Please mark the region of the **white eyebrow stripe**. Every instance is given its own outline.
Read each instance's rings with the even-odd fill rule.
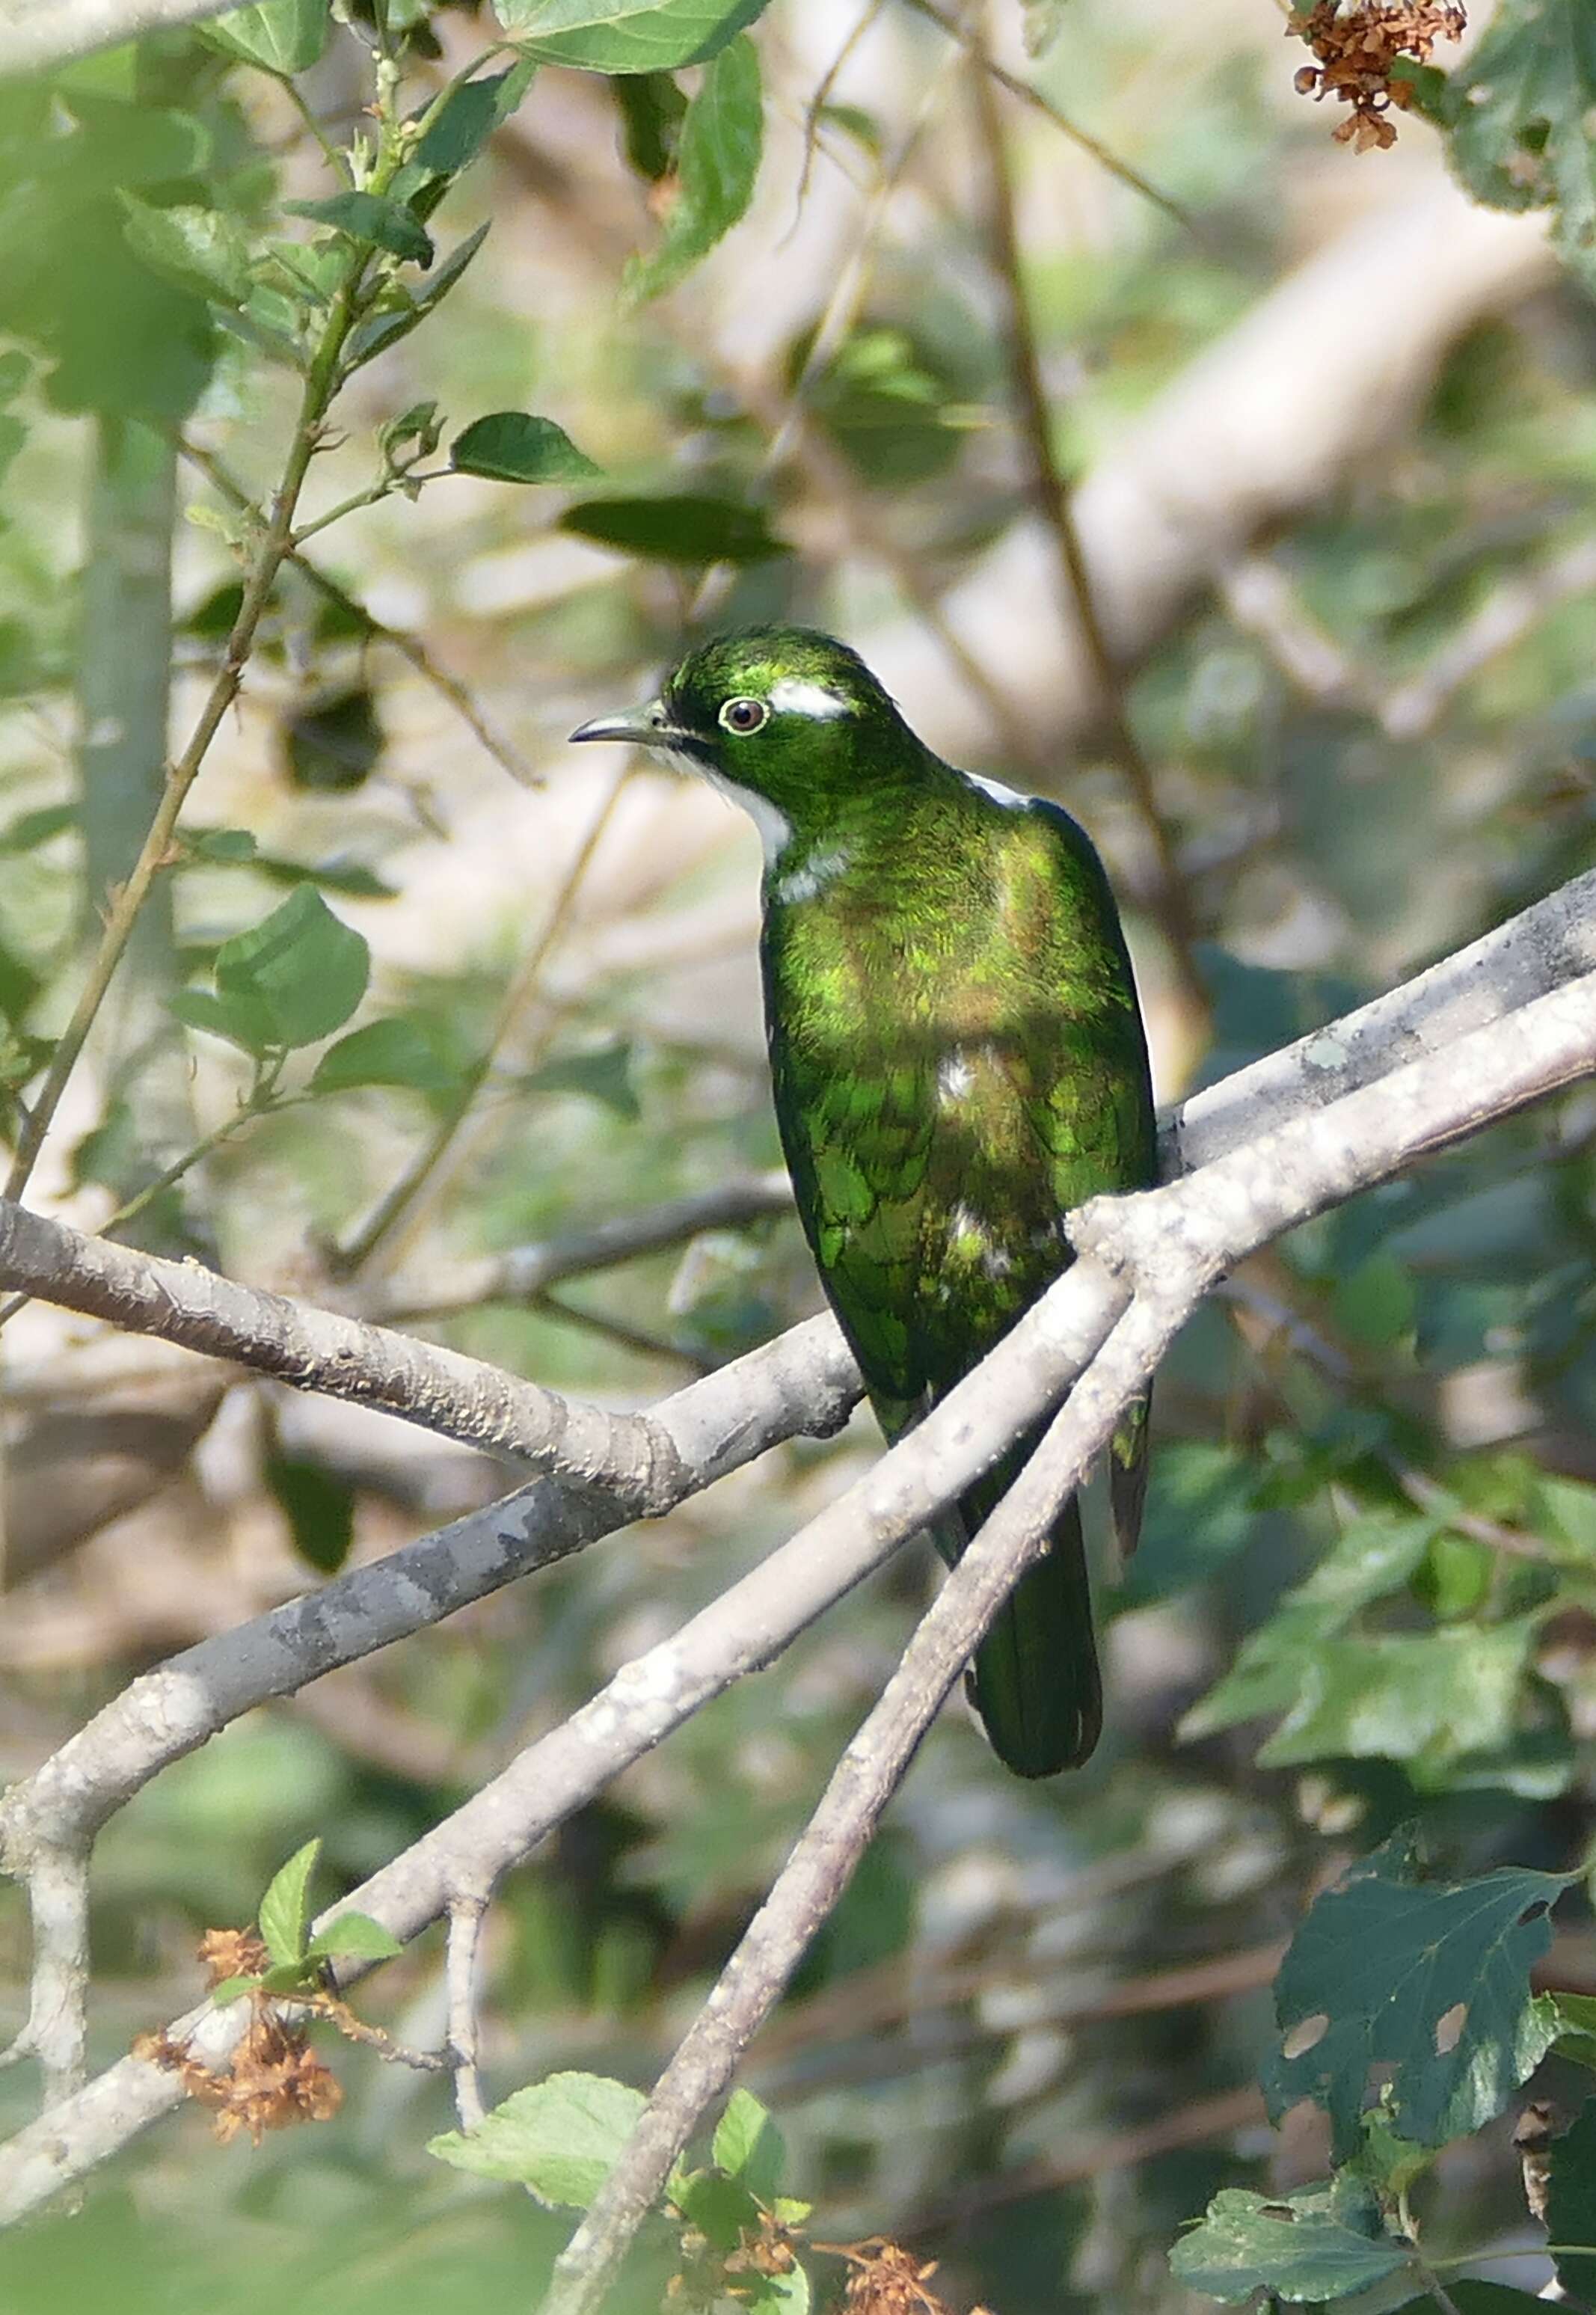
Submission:
[[[850,704],[845,697],[820,685],[801,679],[781,678],[772,686],[768,699],[773,709],[817,720],[830,720],[850,714]]]
[[[1005,810],[1022,811],[1028,809],[1033,799],[999,782],[967,771],[963,776],[969,784]]]

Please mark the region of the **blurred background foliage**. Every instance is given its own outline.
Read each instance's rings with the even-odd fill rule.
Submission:
[[[1431,324],[1396,400],[1379,381],[1326,476],[1301,437],[1305,484],[1124,652],[1125,708],[1162,817],[1151,830],[1112,729],[1055,681],[1062,630],[1049,583],[987,607],[1010,634],[1007,671],[948,647],[960,587],[1000,587],[1037,450],[1017,426],[969,53],[911,5],[774,0],[747,41],[628,77],[563,63],[558,37],[415,156],[393,217],[343,211],[326,149],[368,128],[373,44],[430,102],[497,34],[484,9],[304,0],[0,84],[0,1078],[13,1106],[45,1062],[179,745],[215,679],[295,426],[296,370],[352,245],[388,282],[315,464],[305,519],[357,501],[273,584],[235,708],[217,733],[35,1177],[78,1223],[198,1254],[253,1280],[419,1326],[545,1382],[638,1406],[816,1308],[807,1256],[768,1177],[776,1162],[753,968],[756,850],[714,796],[567,754],[563,733],[594,708],[642,696],[686,625],[798,616],[847,633],[962,760],[1049,789],[1087,822],[1124,896],[1166,1098],[1301,1033],[1596,860],[1596,319],[1578,205],[1585,111],[1531,88],[1540,54],[1578,5],[1479,10],[1460,75],[1419,86],[1394,150],[1353,155],[1292,88],[1303,52],[1270,0],[1001,1],[989,37],[1013,77],[1150,179],[1173,209],[1114,177],[1044,111],[1000,99],[1053,457],[1086,477],[1212,361],[1273,361],[1269,301],[1291,272],[1429,219],[1438,270],[1474,215],[1446,190],[1444,123],[1476,193],[1514,206],[1558,197],[1564,272],[1538,245]],[[1322,2172],[1320,2124],[1272,2131],[1253,2085],[1272,2034],[1268,1990],[1283,1938],[1337,1862],[1412,1820],[1454,1873],[1570,1867],[1590,1840],[1596,1721],[1596,1104],[1576,1089],[1246,1264],[1191,1326],[1161,1384],[1149,1530],[1109,1620],[1109,1729],[1085,1774],[1034,1789],[998,1771],[962,1707],[930,1741],[745,2078],[778,2113],[818,2227],[833,2241],[888,2230],[942,2262],[937,2288],[1000,2314],[1204,2305],[1170,2276],[1175,2231],[1224,2186],[1289,2189]],[[95,1882],[93,2059],[183,2009],[205,1926],[251,1919],[273,1869],[313,1832],[345,1887],[389,1857],[831,1496],[877,1451],[860,1419],[233,1729],[142,1794],[102,1840]],[[512,1476],[483,1458],[37,1308],[4,1332],[6,1591],[0,1763],[23,1774],[142,1665],[487,1498]],[[628,1773],[500,1893],[489,1930],[486,2066],[501,2091],[563,2066],[647,2082],[670,2047],[884,1679],[933,1578],[918,1551]],[[343,2049],[335,2122],[220,2151],[192,2111],[135,2146],[89,2195],[0,2248],[6,2309],[227,2311],[529,2305],[565,2222],[430,2160],[436,2079]],[[1459,2142],[1424,2180],[1427,2243],[1441,2255],[1532,2237],[1503,2122]],[[688,1193],[727,1193],[730,1217],[517,1299],[500,1257]],[[366,2004],[404,2041],[442,2036],[437,1943],[389,1967]],[[1558,1915],[1557,1982],[1596,1988],[1596,1938],[1576,1894]],[[20,2018],[27,1973],[20,1896],[0,1894],[5,2007]],[[29,2113],[27,2068],[0,2077],[0,2109]],[[1159,834],[1179,866],[1178,909],[1157,873]]]

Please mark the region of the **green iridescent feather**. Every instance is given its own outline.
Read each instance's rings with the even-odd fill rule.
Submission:
[[[683,662],[634,736],[705,771],[753,808],[767,835],[762,956],[776,1113],[800,1213],[828,1294],[855,1351],[883,1430],[894,1439],[982,1357],[1071,1259],[1060,1218],[1090,1195],[1153,1181],[1156,1141],[1145,1045],[1129,960],[1105,875],[1084,832],[1056,806],[976,783],[924,749],[855,654],[829,637],[778,627],[717,640]],[[976,1655],[973,1694],[996,1750],[1021,1775],[1046,1775],[1086,1758],[1099,1734],[1100,1692],[1078,1510],[1072,1502],[1055,1522],[1049,1555],[1025,1574]],[[1025,1438],[937,1524],[938,1548],[955,1560],[1035,1444]],[[1122,1548],[1133,1547],[1145,1468],[1145,1409],[1122,1424],[1110,1466]]]

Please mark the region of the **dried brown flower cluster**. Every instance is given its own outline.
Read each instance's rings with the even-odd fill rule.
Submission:
[[[687,2227],[680,2240],[681,2266],[667,2284],[667,2300],[691,2310],[706,2310],[728,2299],[737,2301],[758,2297],[765,2279],[791,2273],[797,2265],[794,2232],[769,2212],[761,2212],[758,2229],[743,2228],[736,2248],[729,2252],[717,2249],[697,2228]]]
[[[847,2260],[849,2271],[842,2304],[847,2315],[953,2315],[946,2303],[929,2286],[938,2264],[935,2260],[923,2261],[906,2247],[885,2238],[873,2238],[850,2246],[821,2245]],[[975,2308],[971,2315],[989,2315],[989,2310]]]
[[[1361,4],[1342,5],[1342,0],[1317,0],[1307,14],[1294,19],[1288,31],[1307,42],[1319,61],[1299,70],[1293,82],[1298,93],[1321,99],[1330,93],[1352,108],[1333,132],[1336,141],[1350,142],[1357,152],[1394,145],[1397,133],[1389,111],[1407,109],[1411,102],[1410,84],[1392,77],[1392,67],[1404,58],[1427,63],[1437,40],[1457,40],[1467,27],[1462,0],[1361,0]]]
[[[246,1996],[251,2007],[250,2024],[222,2071],[213,2071],[164,2033],[141,2035],[133,2044],[133,2054],[182,2077],[185,2091],[215,2111],[215,2134],[224,2144],[245,2131],[257,2146],[267,2131],[305,2121],[325,2121],[336,2112],[343,2097],[339,2082],[309,2045],[304,2026],[286,2022],[270,1998],[255,1991]],[[212,1988],[235,1976],[258,1974],[270,1965],[266,1947],[252,1932],[213,1929],[204,1938],[198,1950]]]

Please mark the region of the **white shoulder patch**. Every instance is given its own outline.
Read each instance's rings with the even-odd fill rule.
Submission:
[[[997,781],[967,771],[963,776],[969,784],[1003,809],[1021,812],[1028,808],[1033,799]]]
[[[771,707],[778,712],[796,714],[814,720],[831,720],[851,713],[850,704],[845,697],[820,685],[798,679],[782,678],[773,685],[768,696]]]

